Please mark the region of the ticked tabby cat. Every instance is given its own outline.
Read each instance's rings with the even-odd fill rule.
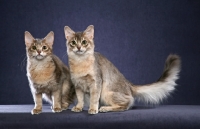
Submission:
[[[175,81],[178,79],[178,75],[180,71],[180,60],[179,56],[175,55],[169,55],[166,61],[165,66],[163,73],[157,82],[150,84],[139,86],[134,85],[128,81],[110,61],[99,53],[93,51],[95,46],[93,41],[94,35],[94,29],[93,25],[89,25],[85,31],[81,32],[75,32],[67,26],[64,27],[65,36],[67,40],[66,44],[70,70],[71,76],[72,81],[74,85],[78,101],[77,105],[72,108],[72,111],[77,112],[81,112],[84,105],[84,95],[89,93],[90,99],[90,103],[88,113],[91,114],[97,114],[99,110],[99,112],[117,111],[121,111],[128,110],[134,104],[134,100],[138,99],[148,103],[156,104],[160,102],[170,94],[174,90],[176,85]],[[99,101],[101,106],[98,110],[99,105]]]
[[[60,112],[68,108],[69,104],[73,101],[73,97],[75,96],[75,91],[71,81],[69,72],[68,67],[64,65],[60,59],[52,53],[54,38],[54,33],[51,31],[45,38],[41,39],[33,38],[33,37],[30,33],[26,31],[25,34],[25,41],[27,57],[27,75],[29,82],[30,87],[33,97],[35,104],[35,106],[31,113],[33,114],[37,114],[41,113],[42,109],[42,98],[43,98],[48,102],[52,104],[52,111],[55,112]]]

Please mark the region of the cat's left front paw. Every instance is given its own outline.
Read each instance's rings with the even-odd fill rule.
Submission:
[[[71,110],[71,111],[76,112],[81,112],[82,110],[82,108],[77,108],[75,105]]]
[[[62,108],[57,107],[53,108],[55,107],[50,107],[52,108],[52,112],[57,113],[62,112]]]
[[[97,114],[98,113],[98,109],[89,109],[88,112],[90,114]]]

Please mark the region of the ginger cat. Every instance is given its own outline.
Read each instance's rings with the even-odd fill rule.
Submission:
[[[54,33],[50,32],[45,38],[41,39],[33,38],[33,37],[30,33],[26,31],[25,34],[25,41],[27,57],[27,75],[29,82],[30,87],[33,97],[35,103],[35,107],[34,108],[31,112],[33,114],[38,114],[42,112],[42,98],[52,104],[52,111],[55,112],[60,112],[63,110],[67,109],[69,105],[73,100],[75,93],[74,87],[71,82],[68,67],[64,65],[60,59],[55,55],[52,53],[54,38]]]
[[[75,32],[67,26],[64,27],[65,36],[67,40],[66,44],[70,70],[71,75],[71,79],[74,85],[78,101],[77,105],[72,108],[72,111],[77,112],[81,112],[84,105],[84,95],[87,94],[90,96],[90,103],[88,113],[91,114],[97,114],[99,110],[99,112],[117,111],[121,111],[128,110],[134,104],[134,100],[137,99],[143,101],[147,103],[157,104],[169,95],[174,90],[176,85],[175,81],[178,79],[178,75],[180,71],[180,60],[179,56],[175,55],[169,55],[166,61],[165,66],[163,73],[157,82],[150,84],[139,86],[134,85],[128,81],[110,61],[99,53],[93,51],[95,46],[93,39],[94,37],[94,26],[90,24],[85,31],[81,32]],[[99,105],[102,106],[98,109]]]

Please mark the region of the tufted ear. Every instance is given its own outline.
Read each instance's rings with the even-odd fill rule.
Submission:
[[[75,33],[70,27],[66,26],[64,27],[65,37],[68,41],[69,40],[73,37]]]
[[[47,44],[52,48],[52,46],[54,42],[54,32],[52,30],[51,33],[50,31],[44,39]]]
[[[27,31],[25,31],[25,45],[28,47],[30,47],[34,40],[35,40],[31,34]]]
[[[84,34],[88,39],[93,40],[94,36],[94,27],[95,26],[91,25],[89,26],[88,26],[84,32]]]

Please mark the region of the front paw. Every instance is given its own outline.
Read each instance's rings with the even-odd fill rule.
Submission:
[[[57,113],[62,112],[62,108],[57,107],[53,108],[52,106],[52,112]]]
[[[71,110],[71,111],[76,112],[81,112],[82,110],[82,108],[77,108],[75,105]]]
[[[42,111],[42,109],[36,109],[34,108],[31,112],[32,115],[36,115],[41,113]]]
[[[98,109],[89,109],[88,112],[90,114],[97,114],[98,113]]]

